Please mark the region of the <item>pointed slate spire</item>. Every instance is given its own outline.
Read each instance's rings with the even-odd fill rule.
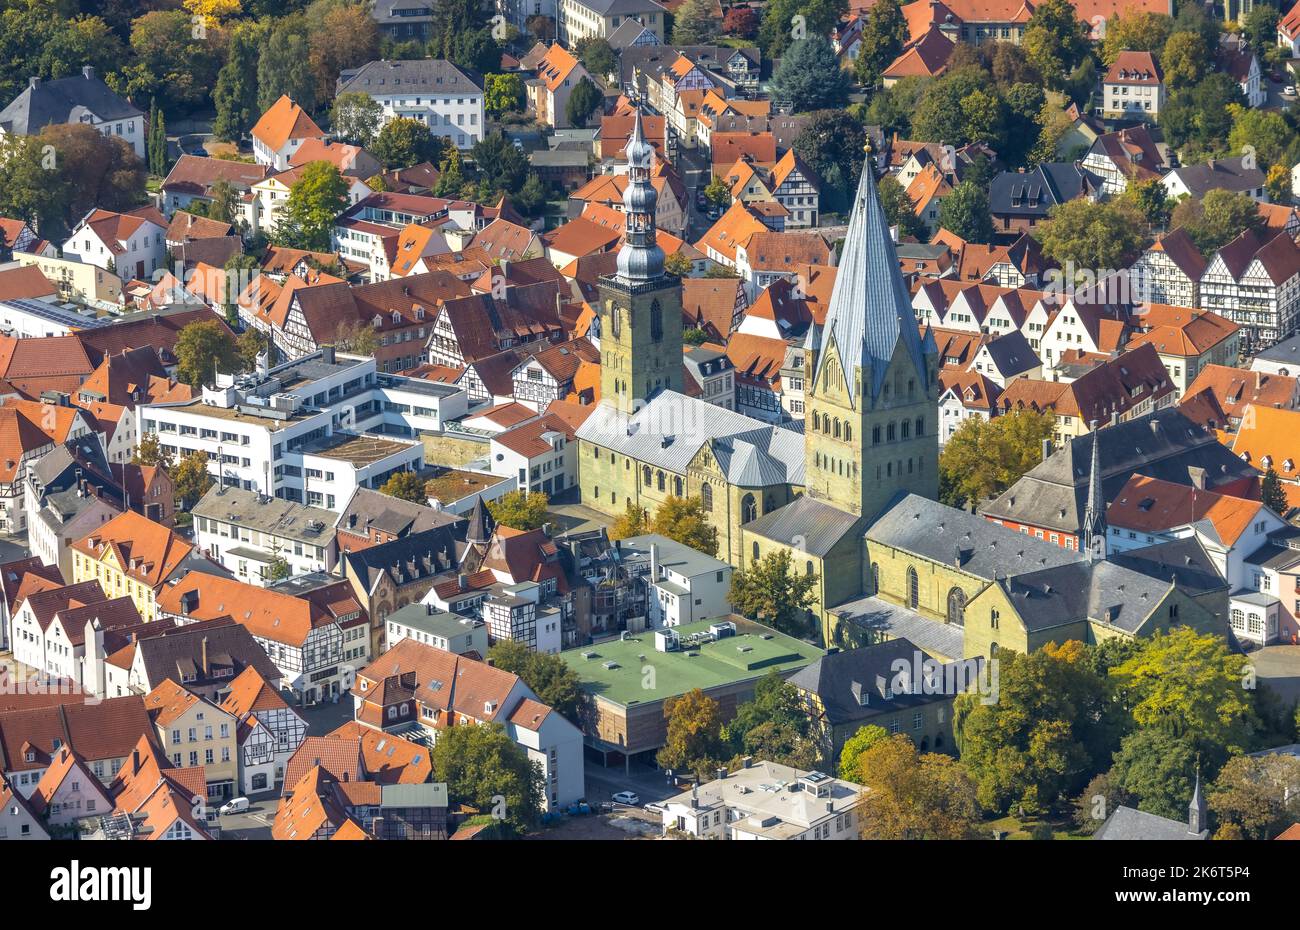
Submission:
[[[480,493],[476,499],[475,503],[469,515],[466,542],[472,545],[477,544],[486,545],[490,540],[495,527],[495,523]]]
[[[1105,558],[1105,549],[1107,529],[1105,519],[1105,500],[1101,485],[1101,470],[1099,462],[1099,441],[1100,435],[1096,421],[1092,421],[1092,442],[1089,481],[1089,492],[1082,526],[1083,536],[1082,543],[1089,560],[1096,558]]]
[[[1189,833],[1199,834],[1206,829],[1207,819],[1207,806],[1201,788],[1199,776],[1199,759],[1193,796],[1189,806],[1189,817],[1188,821]]]
[[[843,362],[845,384],[853,385],[857,366],[863,368],[863,395],[874,399],[882,387],[887,367],[901,340],[923,385],[928,382],[923,347],[907,287],[903,280],[890,230],[878,193],[868,144],[824,327],[814,377],[819,377],[827,361],[825,349],[833,342]]]

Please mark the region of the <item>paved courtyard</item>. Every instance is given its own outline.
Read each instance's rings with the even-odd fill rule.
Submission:
[[[1259,682],[1273,690],[1283,705],[1289,705],[1300,700],[1300,645],[1273,645],[1250,653],[1249,657],[1255,667]]]

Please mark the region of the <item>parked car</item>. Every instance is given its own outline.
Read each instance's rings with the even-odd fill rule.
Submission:
[[[645,804],[643,809],[647,812],[662,815],[667,809],[664,804],[657,802],[650,802]]]
[[[611,796],[615,802],[631,806],[639,805],[640,801],[639,796],[633,792],[629,791],[622,791]]]
[[[218,811],[220,815],[225,815],[246,812],[250,806],[250,800],[246,797],[236,797],[221,806]]]
[[[1282,91],[1283,95],[1287,96],[1292,97],[1296,96],[1296,89],[1294,85],[1288,85]]]

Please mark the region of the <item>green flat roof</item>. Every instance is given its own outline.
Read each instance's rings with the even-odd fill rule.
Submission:
[[[559,656],[577,673],[586,692],[623,706],[657,702],[698,688],[703,690],[763,677],[772,668],[784,673],[807,666],[825,653],[819,648],[751,621],[735,620],[738,634],[687,648],[684,641],[694,633],[705,632],[715,620],[706,620],[672,628],[683,641],[683,648],[673,652],[658,652],[655,648],[655,630],[648,630],[620,640],[611,640],[562,651]],[[655,669],[652,679],[645,671],[646,666]],[[654,687],[646,687],[646,680],[652,680]]]

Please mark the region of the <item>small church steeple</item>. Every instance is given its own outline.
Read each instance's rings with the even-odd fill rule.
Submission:
[[[1101,434],[1093,420],[1091,438],[1092,445],[1089,478],[1089,491],[1083,520],[1081,544],[1089,560],[1106,558],[1107,530],[1105,515],[1106,504],[1102,488],[1099,448]]]
[[[1201,788],[1199,774],[1199,758],[1193,796],[1189,805],[1188,832],[1199,835],[1207,829],[1208,821],[1207,806]]]

